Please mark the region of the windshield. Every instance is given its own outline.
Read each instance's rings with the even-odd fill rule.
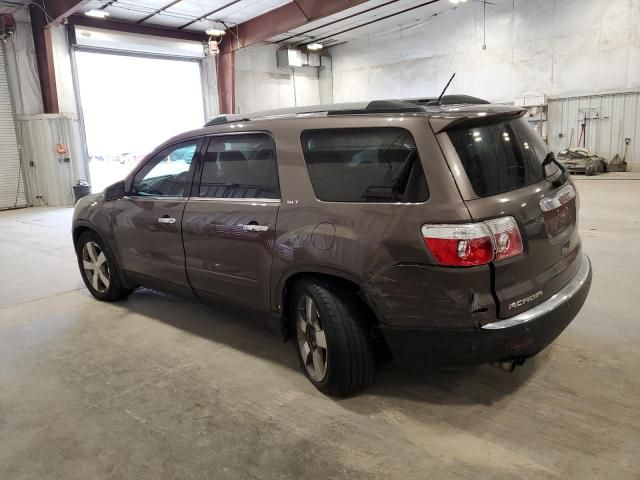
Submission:
[[[560,169],[554,161],[542,166],[549,153],[549,148],[523,118],[474,127],[461,127],[448,132],[450,138],[476,194],[482,197],[492,196],[536,183],[556,174]]]

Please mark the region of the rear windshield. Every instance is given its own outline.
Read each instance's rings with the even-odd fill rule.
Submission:
[[[317,198],[324,201],[347,202],[373,202],[382,203],[403,202],[414,203],[426,201],[428,196],[427,186],[422,166],[413,137],[407,130],[393,127],[377,127],[371,128],[318,129],[302,131],[301,139],[305,160],[313,187]]]
[[[553,162],[541,167],[549,151],[546,145],[523,117],[518,119],[474,127],[453,129],[448,133],[477,196],[486,197],[513,190],[539,182],[557,173],[560,167]]]

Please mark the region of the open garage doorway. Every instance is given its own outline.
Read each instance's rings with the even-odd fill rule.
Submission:
[[[196,60],[158,58],[86,51],[76,51],[76,59],[78,83],[86,136],[92,192],[100,192],[107,186],[125,177],[147,153],[172,136],[187,130],[201,127],[204,122],[204,112],[200,68],[200,63]]]

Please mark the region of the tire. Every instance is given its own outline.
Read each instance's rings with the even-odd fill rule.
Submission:
[[[321,279],[309,278],[300,281],[294,286],[289,307],[289,317],[293,323],[294,339],[302,370],[314,386],[323,393],[336,397],[345,397],[353,395],[365,389],[370,383],[373,377],[374,355],[370,335],[363,318],[363,311],[354,295],[342,292],[334,285]]]
[[[121,282],[120,272],[114,259],[109,250],[104,245],[104,243],[97,234],[91,231],[86,231],[80,235],[78,240],[76,254],[81,275],[86,287],[93,296],[98,300],[111,302],[126,298],[133,290],[124,287]]]

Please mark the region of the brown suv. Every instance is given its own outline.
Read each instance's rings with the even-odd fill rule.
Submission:
[[[445,97],[440,104],[430,100],[380,101],[216,118],[204,128],[174,137],[151,154],[123,181],[77,202],[74,215],[73,238],[84,283],[97,299],[110,301],[124,298],[138,285],[217,302],[224,301],[253,309],[286,338],[294,338],[304,373],[319,390],[343,397],[365,388],[372,379],[375,351],[389,351],[397,361],[425,364],[473,364],[498,361],[506,369],[539,352],[559,335],[580,310],[591,286],[591,264],[582,251],[577,226],[578,196],[570,178],[527,123],[520,108],[490,105],[472,97]]]

